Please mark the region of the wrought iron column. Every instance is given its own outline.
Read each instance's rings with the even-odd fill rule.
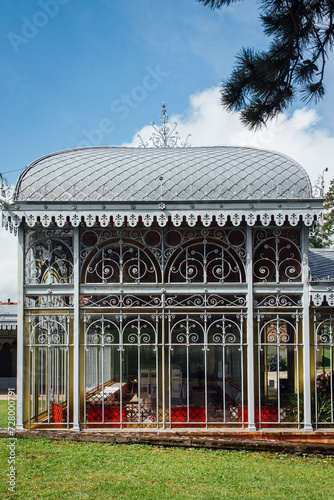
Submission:
[[[254,361],[254,328],[253,305],[253,230],[252,226],[247,225],[247,235],[246,250],[247,254],[246,269],[247,291],[247,380],[248,402],[248,429],[252,431],[256,431],[255,420],[255,385],[254,381],[255,377],[254,370],[255,370]]]
[[[74,305],[73,343],[73,430],[80,431],[80,231],[79,227],[74,227],[73,252],[73,260],[74,268],[73,266],[74,280],[74,295],[73,299]]]
[[[303,298],[303,327],[302,331],[303,341],[303,381],[304,403],[304,431],[312,431],[311,408],[311,370],[310,325],[309,294],[309,283],[308,285],[309,273],[308,246],[308,237],[309,229],[303,223],[301,231],[302,268]]]
[[[24,226],[22,222],[18,229],[18,298],[17,321],[17,410],[17,429],[23,429],[24,425],[24,410],[25,406],[24,393],[24,374],[25,370],[24,361],[25,341],[24,320],[24,275],[25,263],[24,240],[25,242],[24,233]]]

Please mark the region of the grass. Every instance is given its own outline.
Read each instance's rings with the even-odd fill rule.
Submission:
[[[8,404],[7,399],[5,400],[0,400],[0,428],[7,428],[8,426]]]
[[[0,442],[0,470],[4,480],[0,482],[0,499],[63,499],[143,499],[148,500],[187,499],[223,499],[231,497],[235,499],[308,499],[327,500],[334,497],[334,458],[309,457],[261,452],[256,453],[244,451],[235,452],[215,450],[151,447],[147,445],[114,445],[106,443],[79,443],[68,441],[55,441],[44,439],[18,439],[16,443],[16,494],[7,492],[6,476],[9,467],[7,463],[9,438],[2,438]]]

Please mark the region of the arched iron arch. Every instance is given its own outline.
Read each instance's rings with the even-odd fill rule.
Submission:
[[[86,256],[81,269],[81,283],[117,283],[121,284],[132,283],[158,283],[162,281],[160,264],[150,250],[138,242],[127,238],[111,238],[98,245]],[[90,273],[92,280],[88,279]]]
[[[231,282],[238,283],[242,283],[246,281],[245,274],[245,268],[241,258],[234,249],[213,238],[209,238],[201,239],[197,238],[182,245],[173,255],[166,267],[165,274],[165,283],[171,283],[184,282],[189,283],[193,282],[202,283],[226,283]]]

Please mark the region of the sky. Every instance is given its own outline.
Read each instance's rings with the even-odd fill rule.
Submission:
[[[315,107],[298,102],[264,129],[253,133],[243,127],[237,113],[227,113],[220,105],[219,85],[232,71],[236,53],[243,47],[266,48],[269,40],[263,35],[258,16],[259,1],[245,0],[214,11],[193,0],[130,0],[123,2],[112,0],[2,0],[0,6],[2,23],[0,29],[0,171],[10,184],[15,184],[20,171],[34,160],[48,153],[75,147],[106,145],[139,145],[138,133],[147,141],[152,132],[151,121],[158,123],[162,102],[166,103],[170,123],[177,121],[179,134],[185,140],[190,133],[189,142],[192,146],[221,145],[241,145],[276,150],[289,155],[304,167],[314,182],[322,171],[327,167],[326,186],[333,177],[334,125],[333,101],[334,83],[334,55],[329,59],[325,81],[327,92],[324,100]],[[0,300],[17,299],[17,239],[0,228]]]

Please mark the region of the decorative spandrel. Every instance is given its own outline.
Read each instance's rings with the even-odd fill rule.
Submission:
[[[157,283],[159,279],[157,268],[148,254],[143,250],[131,244],[123,242],[123,239],[113,244],[102,248],[88,263],[85,273],[85,283],[101,283],[105,284],[110,283]]]
[[[69,339],[69,332],[70,316],[68,315],[46,316],[29,316],[30,330],[30,346],[43,346],[48,347],[55,346],[67,346]]]
[[[204,326],[200,318],[195,317],[190,315],[185,316],[180,319],[170,314],[169,319],[171,325],[170,330],[170,344],[183,344],[187,345],[198,344],[198,343],[203,344],[204,342]]]
[[[302,262],[300,240],[300,231],[297,229],[284,230],[286,229],[275,229],[271,230],[259,229],[254,232],[254,265],[253,270],[255,282],[301,282]]]
[[[214,283],[235,282],[240,283],[244,280],[242,264],[232,252],[215,243],[205,241],[190,246],[184,249],[173,261],[169,270],[167,280],[171,283]]]
[[[298,344],[298,326],[299,320],[303,315],[297,311],[292,315],[278,314],[273,317],[269,315],[257,313],[258,333],[258,346],[273,345],[278,346],[288,344]]]
[[[91,347],[105,347],[114,345],[123,350],[123,346],[156,345],[157,341],[157,323],[159,319],[158,314],[124,314],[120,312],[116,314],[103,314],[103,315],[87,313],[86,312],[82,315],[85,327],[85,344],[86,350]]]
[[[210,321],[208,329],[208,344],[214,344],[225,345],[240,344],[242,343],[243,329],[243,315],[241,314],[232,317],[224,314],[220,316],[216,315],[210,317]]]
[[[72,231],[57,231],[31,231],[27,233],[26,241],[25,262],[25,280],[26,284],[65,284],[73,282],[73,254]]]
[[[104,318],[104,316],[100,317],[97,319],[89,315],[85,315],[84,318],[85,326],[86,344],[87,346],[96,345],[100,345],[102,346],[112,344],[119,344],[119,338],[120,334],[119,329],[119,325],[110,319]]]
[[[295,308],[297,307],[302,308],[302,296],[295,294],[286,294],[278,292],[267,295],[263,294],[256,294],[254,300],[254,307],[268,308],[277,307],[283,308],[291,307]]]
[[[315,313],[314,314],[314,321],[315,341],[315,345],[321,346],[326,344],[330,346],[334,346],[334,318],[331,314],[327,316]]]
[[[168,228],[140,229],[127,228],[115,230],[94,229],[82,231],[81,240],[81,249],[80,253],[83,271],[83,280],[87,283],[198,283],[240,283],[245,281],[246,236],[243,229],[192,229],[184,228],[172,229]]]

